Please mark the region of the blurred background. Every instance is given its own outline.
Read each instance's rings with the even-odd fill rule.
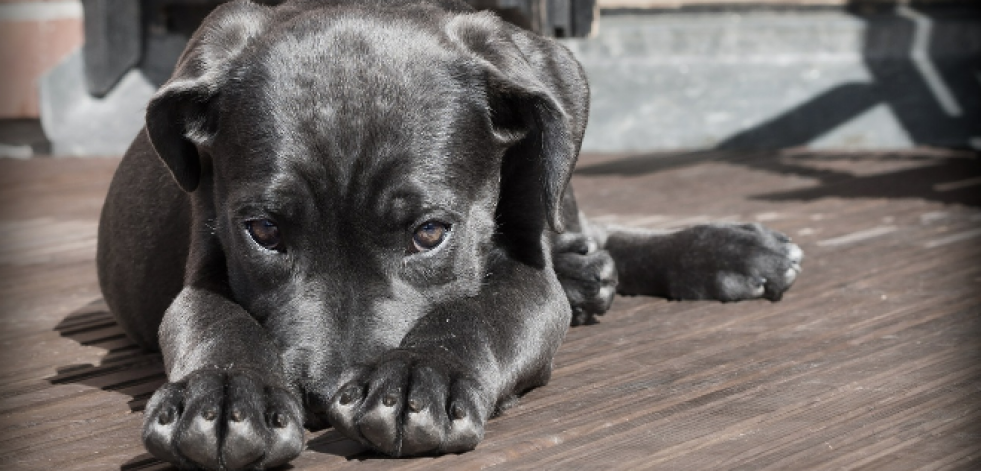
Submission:
[[[590,77],[592,92],[590,124],[573,180],[580,207],[595,222],[664,231],[714,221],[759,222],[793,237],[807,255],[800,279],[781,303],[680,303],[641,297],[620,297],[598,327],[571,329],[557,356],[551,384],[530,394],[490,425],[484,442],[474,452],[435,459],[381,460],[335,430],[308,434],[308,446],[292,469],[519,469],[849,469],[978,471],[981,454],[981,25],[981,0],[468,0],[479,8],[496,10],[507,20],[560,40],[576,54]],[[147,400],[166,379],[160,354],[144,352],[124,335],[101,297],[95,266],[99,213],[119,158],[142,126],[146,102],[167,77],[191,33],[218,0],[0,0],[0,157],[0,211],[0,470],[171,470],[146,452],[139,433]]]
[[[573,50],[589,74],[594,99],[583,151],[640,153],[786,149],[878,151],[929,147],[981,149],[981,0],[470,0],[477,8],[492,9],[516,24],[557,38]],[[189,35],[219,0],[0,0],[0,156],[23,158],[39,156],[121,156],[141,125],[146,101],[167,78]]]

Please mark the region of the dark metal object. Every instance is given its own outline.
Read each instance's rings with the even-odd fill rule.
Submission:
[[[505,20],[545,36],[562,38],[567,37],[584,37],[589,35],[593,28],[594,21],[598,18],[596,0],[466,0],[476,8],[495,11]]]
[[[83,0],[85,40],[83,51],[85,62],[85,75],[89,94],[100,97],[105,96],[126,72],[138,63],[142,55],[143,30],[141,20],[141,2],[130,0]]]
[[[162,37],[178,35],[188,37],[207,14],[224,0],[83,0],[85,35],[84,55],[87,90],[92,96],[103,97],[108,94],[127,71],[138,66],[147,70],[153,78],[169,76],[170,69],[176,60],[176,54],[164,53],[162,57],[156,52]],[[559,37],[583,37],[589,35],[596,17],[596,0],[465,0],[476,8],[495,11],[508,21],[546,36]],[[256,0],[260,3],[281,3],[277,0]]]

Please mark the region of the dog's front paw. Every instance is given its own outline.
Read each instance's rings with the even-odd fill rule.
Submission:
[[[217,371],[203,370],[191,374],[179,383],[167,383],[157,390],[147,405],[144,421],[143,439],[146,447],[154,456],[184,469],[232,470],[249,469],[261,469],[285,463],[297,456],[304,446],[300,404],[288,391],[266,383],[257,372],[242,370]]]
[[[596,323],[595,316],[603,315],[611,306],[616,293],[618,278],[616,266],[613,259],[607,251],[591,249],[589,240],[581,234],[563,234],[556,237],[553,249],[553,265],[555,273],[565,292],[572,309],[571,326]]]
[[[483,437],[485,420],[489,416],[488,401],[482,395],[477,383],[463,374],[462,369],[405,350],[397,350],[390,353],[372,369],[361,372],[356,378],[340,388],[331,400],[328,413],[332,425],[344,434],[388,455],[403,456],[436,453],[456,453],[473,449]]]
[[[669,297],[676,299],[713,299],[723,301],[735,301],[760,298],[776,301],[781,299],[785,291],[791,287],[801,270],[802,250],[785,235],[758,224],[714,224],[693,227],[672,235],[679,240],[674,246],[677,251],[669,284],[670,290]]]

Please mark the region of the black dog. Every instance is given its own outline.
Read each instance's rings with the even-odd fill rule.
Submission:
[[[608,309],[615,291],[683,299],[779,299],[798,273],[801,251],[782,235],[756,225],[703,225],[665,235],[590,227],[578,213],[569,183],[586,123],[588,91],[583,72],[567,49],[452,0],[294,1],[274,8],[239,0],[216,9],[192,38],[173,76],[148,105],[146,125],[122,161],[109,192],[100,226],[98,264],[104,297],[124,330],[146,348],[162,350],[169,380],[147,404],[143,437],[151,453],[182,468],[232,469],[263,468],[287,462],[303,448],[303,428],[333,427],[350,437],[390,455],[460,452],[474,448],[482,438],[486,420],[517,394],[548,382],[553,357],[570,323],[585,323]]]

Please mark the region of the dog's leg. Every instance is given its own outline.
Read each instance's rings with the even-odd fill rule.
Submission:
[[[203,226],[193,230],[189,197],[177,187],[151,146],[146,134],[141,133],[123,160],[113,180],[100,225],[98,263],[100,280],[108,305],[127,333],[147,348],[157,348],[159,342],[170,382],[159,388],[147,404],[144,420],[143,440],[152,454],[181,468],[230,469],[261,468],[284,463],[298,454],[303,444],[301,407],[294,391],[287,391],[278,350],[261,325],[238,305],[218,293],[227,290],[227,282],[208,282],[201,273],[212,273],[225,264],[224,258],[210,259],[195,255],[194,287],[183,287],[190,235],[205,236],[213,231]],[[221,250],[204,251],[215,257]]]
[[[804,252],[785,235],[758,224],[706,224],[675,231],[654,231],[611,226],[589,225],[583,231],[598,247],[606,250],[615,261],[619,278],[617,291],[621,294],[658,296],[678,300],[717,300],[726,302],[760,298],[778,301],[794,282],[800,272]]]
[[[551,361],[569,324],[569,311],[558,282],[549,272],[504,259],[488,269],[490,274],[480,295],[436,308],[417,323],[398,348],[383,355],[379,361],[356,372],[351,380],[339,389],[327,406],[331,424],[341,432],[387,454],[395,456],[461,452],[474,448],[483,436],[485,421],[515,394],[546,383],[551,371]]]
[[[100,285],[106,302],[118,323],[128,335],[146,350],[158,350],[158,330],[164,312],[183,287],[184,273],[191,234],[191,206],[188,195],[175,185],[166,168],[154,152],[146,134],[142,131],[120,163],[110,186],[101,216],[98,238],[97,263]]]
[[[166,312],[160,329],[160,341],[170,382],[158,389],[147,404],[143,432],[144,443],[151,453],[182,468],[228,469],[265,468],[285,463],[299,454],[303,445],[302,409],[295,392],[287,390],[278,350],[264,329],[238,305],[209,289],[186,287]]]

